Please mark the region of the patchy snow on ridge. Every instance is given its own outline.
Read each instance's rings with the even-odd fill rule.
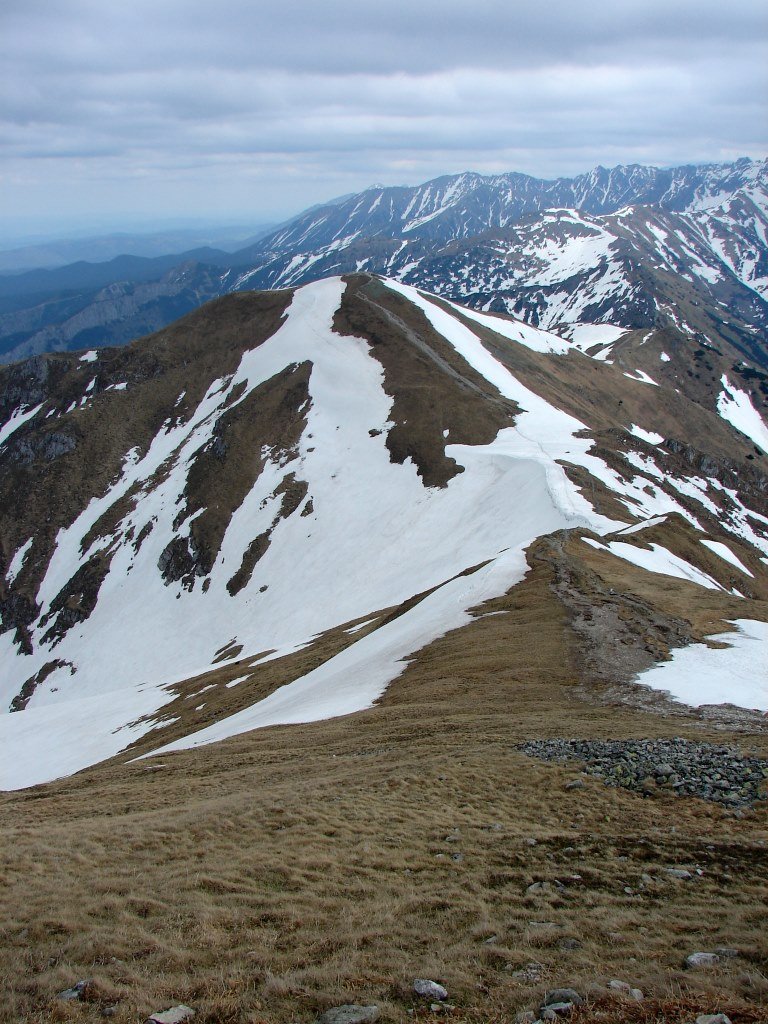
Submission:
[[[719,650],[700,643],[673,650],[671,660],[659,663],[639,674],[635,681],[657,690],[666,691],[676,700],[694,707],[710,704],[727,703],[768,712],[768,623],[746,619],[739,619],[732,622],[737,631],[711,636],[710,640],[730,645]]]
[[[438,637],[471,621],[467,609],[502,593],[521,580],[527,569],[524,547],[519,545],[470,575],[458,577],[446,583],[405,614],[374,631],[306,675],[280,688],[258,703],[197,732],[165,745],[145,756],[163,755],[176,750],[189,749],[231,737],[256,728],[280,724],[297,724],[349,714],[371,706],[383,693],[389,683],[404,671],[407,657]]]
[[[25,559],[33,543],[34,538],[30,537],[16,552],[10,562],[6,574],[6,581],[10,584],[15,580],[21,570]]]
[[[542,353],[567,354],[572,347],[568,342],[549,332],[543,331],[519,321],[477,312],[473,310],[459,306],[454,303],[448,304],[461,316],[473,321],[488,329],[493,331],[510,340],[521,344],[534,351]]]
[[[42,403],[32,408],[19,408],[15,409],[10,418],[0,425],[0,445],[4,444],[12,434],[22,426],[26,422],[32,419],[42,407]]]
[[[585,537],[584,542],[599,550],[606,550],[618,557],[650,572],[676,577],[709,589],[718,590],[724,589],[713,578],[657,543],[652,543],[650,549],[642,548],[620,541],[610,541],[604,544]]]
[[[615,524],[596,515],[539,443],[504,431],[489,445],[449,445],[446,452],[466,469],[443,488],[425,488],[410,460],[393,464],[385,443],[393,399],[383,389],[384,370],[364,340],[335,334],[331,325],[346,285],[332,278],[297,289],[282,325],[270,339],[244,354],[232,378],[214,382],[188,421],[162,427],[143,457],[134,452],[124,459],[121,477],[102,497],[92,501],[71,526],[62,530],[36,599],[45,609],[95,548],[81,550],[83,539],[103,513],[135,487],[142,496],[118,525],[110,568],[90,617],[69,630],[55,648],[60,665],[35,690],[26,709],[6,717],[4,737],[11,761],[23,744],[29,772],[19,784],[29,785],[62,775],[62,761],[51,753],[53,731],[81,731],[83,708],[71,698],[94,698],[98,707],[106,689],[124,691],[128,706],[139,700],[143,714],[152,714],[170,699],[165,686],[208,670],[218,649],[235,637],[249,651],[294,652],[323,630],[402,602],[433,587],[446,587],[447,601],[480,599],[470,582],[445,584],[471,566],[499,558],[509,568],[506,552],[522,550],[539,535],[567,526],[611,527]],[[230,522],[211,572],[209,592],[164,583],[156,567],[170,539],[188,534],[189,520],[174,530],[173,523],[195,454],[211,439],[217,417],[286,367],[312,361],[306,427],[290,465],[272,457]],[[289,471],[307,483],[314,511],[280,520],[250,584],[231,597],[225,586],[253,538],[270,527],[280,500],[273,494]],[[50,647],[41,641],[45,626],[33,623],[34,654],[17,659],[10,631],[0,637],[0,657],[8,668],[0,693],[5,707],[21,685],[51,659]],[[402,670],[401,659],[432,636],[420,618],[435,602],[398,619],[388,633],[386,665]],[[116,752],[112,717],[87,716],[94,743],[66,756],[66,771],[76,770]],[[541,431],[554,432],[552,452],[562,453],[579,424],[567,417],[547,426],[552,409],[540,401]],[[381,693],[383,674],[372,670],[370,689],[356,680],[343,700],[346,709],[362,710]],[[322,717],[343,698],[319,698],[308,684],[304,720]],[[58,713],[33,738],[22,725],[30,712],[56,706]],[[440,310],[450,330],[466,333],[495,370],[513,380],[456,318]],[[463,621],[464,607],[424,620],[443,630]],[[502,590],[514,581],[511,571],[489,576]],[[125,537],[138,536],[151,523],[153,528],[137,551]]]
[[[727,562],[734,566],[747,575],[754,578],[754,574],[749,570],[726,544],[714,540],[706,539],[702,539],[701,543]]]
[[[649,384],[658,387],[658,383],[651,378],[647,373],[639,369],[635,369],[634,373],[624,372],[624,376],[635,381]]]
[[[726,374],[722,374],[721,381],[723,390],[718,397],[717,408],[720,416],[753,441],[760,448],[768,454],[768,429],[747,393],[730,384]]]
[[[661,435],[654,432],[645,430],[637,425],[632,424],[629,431],[634,436],[652,445],[658,445],[664,441],[664,437]]]
[[[520,323],[468,311],[391,280],[383,284],[417,306],[458,355],[521,409],[514,423],[484,445],[448,444],[445,453],[464,469],[443,488],[425,487],[412,462],[393,463],[386,445],[394,398],[384,390],[384,370],[366,339],[336,334],[332,326],[346,286],[334,277],[298,288],[276,333],[244,354],[235,373],[214,381],[185,420],[166,419],[144,454],[135,448],[124,454],[120,476],[57,536],[56,547],[36,596],[42,612],[30,628],[34,653],[18,658],[11,630],[0,636],[0,705],[6,707],[24,683],[55,659],[58,664],[31,694],[26,710],[0,716],[0,743],[8,761],[0,786],[16,789],[60,777],[117,754],[156,726],[159,710],[173,699],[172,684],[209,671],[222,647],[241,644],[244,656],[268,650],[268,662],[306,647],[324,631],[354,621],[350,635],[375,621],[376,614],[428,591],[432,592],[394,619],[358,638],[336,657],[246,709],[154,752],[199,746],[266,725],[313,721],[366,709],[376,701],[414,653],[438,637],[471,621],[470,609],[516,585],[526,573],[525,551],[537,537],[562,529],[587,528],[598,534],[639,531],[675,511],[696,523],[672,490],[717,511],[708,493],[716,481],[668,478],[648,456],[626,455],[638,476],[620,474],[595,455],[584,425],[522,384],[500,358],[515,362],[510,348],[497,359],[481,342],[481,326],[538,352],[566,355],[574,343]],[[205,586],[163,581],[157,564],[172,539],[188,537],[193,516],[178,524],[179,505],[197,455],[212,441],[217,419],[288,367],[311,365],[302,435],[292,452],[262,450],[266,465],[228,524]],[[79,567],[108,544],[111,561],[91,615],[68,629],[57,644],[45,640],[45,613]],[[646,569],[722,591],[713,579],[657,543],[649,550],[618,541],[586,541]],[[566,473],[566,465],[581,467],[607,486],[637,522],[633,527],[599,514]],[[253,541],[268,532],[270,541],[247,584],[233,595],[226,588]],[[307,504],[282,518],[280,489],[290,474],[306,485]],[[751,541],[750,515],[734,495],[728,528]],[[115,506],[122,517],[108,537],[83,542],[96,523]],[[20,573],[30,541],[13,556],[7,575]],[[657,445],[663,438],[632,424],[634,435]]]

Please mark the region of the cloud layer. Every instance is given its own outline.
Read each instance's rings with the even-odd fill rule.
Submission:
[[[656,0],[592,3],[479,0],[473,5],[447,0],[392,0],[386,5],[314,0],[223,0],[217,5],[197,0],[136,0],[123,6],[95,0],[5,0],[0,13],[2,64],[0,215],[86,218],[112,214],[280,217],[317,201],[379,181],[398,184],[458,170],[521,170],[545,176],[576,173],[596,165],[635,161],[662,164],[767,155],[768,18],[763,0],[738,0],[727,6],[712,0]]]

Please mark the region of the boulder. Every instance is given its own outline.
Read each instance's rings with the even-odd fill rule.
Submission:
[[[146,1024],[184,1024],[195,1016],[195,1010],[183,1004],[180,1004],[165,1011],[160,1011],[153,1014],[147,1019]]]
[[[68,1001],[73,1001],[82,999],[88,987],[91,983],[90,980],[81,980],[69,989],[63,991],[57,994],[57,998]]]
[[[571,1003],[575,1005],[582,1005],[583,999],[575,989],[571,988],[557,988],[546,992],[541,1006],[550,1006],[560,1003]]]
[[[441,985],[431,980],[425,979],[416,979],[413,983],[413,988],[417,995],[433,1000],[444,1001],[448,996],[448,991]]]
[[[710,968],[715,966],[720,962],[720,958],[716,953],[708,952],[694,952],[686,957],[685,962],[685,967],[689,969]]]
[[[317,1020],[317,1024],[371,1024],[378,1019],[380,1012],[378,1006],[372,1005],[345,1004],[325,1011]]]

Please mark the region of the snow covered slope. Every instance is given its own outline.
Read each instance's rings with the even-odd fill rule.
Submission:
[[[747,619],[744,595],[763,595],[768,534],[763,484],[748,442],[725,421],[663,387],[651,388],[608,361],[594,361],[563,339],[512,320],[463,310],[397,282],[359,276],[322,280],[291,292],[238,294],[211,304],[160,334],[124,349],[37,358],[0,372],[0,633],[3,785],[13,788],[46,781],[114,755],[158,728],[178,731],[168,749],[208,742],[258,726],[345,714],[371,706],[414,653],[444,632],[467,624],[473,608],[515,586],[527,572],[526,552],[539,537],[578,530],[604,536],[648,520],[670,546],[687,544],[685,530],[705,531],[741,561],[728,563],[711,546],[670,552],[664,566],[699,560],[685,579],[696,593],[703,578]],[[209,722],[204,702],[174,712],[182,682],[225,671],[228,704]],[[600,556],[647,545],[640,533],[601,548]],[[288,670],[306,656],[316,663],[307,670]],[[646,572],[648,560],[639,556],[628,563]],[[271,671],[269,686],[253,682]]]

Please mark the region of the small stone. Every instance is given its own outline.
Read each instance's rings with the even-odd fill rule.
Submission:
[[[536,1019],[536,1015],[533,1011],[527,1010],[518,1012],[515,1017],[515,1024],[535,1024]]]
[[[696,1024],[731,1024],[731,1019],[725,1014],[720,1013],[716,1014],[707,1014],[699,1015],[696,1019]]]
[[[552,888],[549,882],[534,882],[526,888],[526,893],[534,895],[547,892]]]
[[[581,1005],[584,1001],[577,991],[572,988],[557,988],[546,992],[542,1005],[549,1006],[559,1003],[571,1003],[575,1005]]]
[[[629,997],[635,1001],[644,1001],[644,993],[638,988],[631,988],[629,993]]]
[[[81,980],[72,987],[57,994],[57,998],[68,1001],[81,1000],[90,982],[89,980]]]
[[[628,983],[623,981],[614,979],[608,982],[608,988],[614,991],[617,991],[623,994],[629,994],[631,987]]]
[[[574,779],[565,784],[565,790],[575,790],[584,788],[585,784],[583,780],[579,779]]]
[[[582,943],[578,939],[570,937],[562,938],[558,943],[558,949],[565,951],[570,951],[578,949],[582,947]]]
[[[416,979],[413,983],[413,988],[417,995],[434,1000],[445,1001],[448,996],[447,990],[440,984],[428,979]]]
[[[689,880],[694,876],[689,870],[677,868],[667,868],[666,873],[671,877],[680,880]]]
[[[181,1024],[192,1019],[195,1015],[195,1010],[183,1004],[180,1004],[165,1011],[155,1013],[148,1018],[146,1024]]]
[[[555,1020],[560,1017],[570,1016],[573,1011],[575,1003],[569,1001],[563,1001],[546,1005],[541,1008],[541,1015],[542,1019]]]
[[[727,947],[718,947],[713,951],[721,958],[732,959],[740,956],[740,952],[738,949]]]
[[[102,1017],[108,1018],[114,1016],[116,1013],[118,1008],[117,1004],[103,1007],[100,1012]]]
[[[717,954],[709,952],[695,952],[686,957],[684,966],[690,969],[703,968],[707,968],[715,966],[720,962],[720,958]]]
[[[380,1012],[378,1006],[374,1005],[365,1006],[354,1004],[346,1004],[325,1011],[317,1020],[317,1024],[371,1024],[378,1019]]]

